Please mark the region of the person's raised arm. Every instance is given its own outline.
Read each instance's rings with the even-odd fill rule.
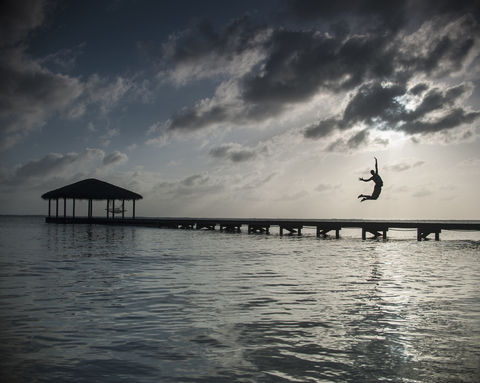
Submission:
[[[375,160],[375,171],[378,176],[378,164],[376,156],[375,158],[374,156]]]

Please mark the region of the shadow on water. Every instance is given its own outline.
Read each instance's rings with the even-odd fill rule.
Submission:
[[[46,245],[49,251],[64,257],[101,257],[129,255],[135,250],[137,228],[133,227],[115,227],[96,225],[47,225],[46,232]]]

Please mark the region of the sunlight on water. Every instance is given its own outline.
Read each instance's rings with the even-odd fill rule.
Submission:
[[[217,232],[155,229],[147,228],[43,224],[43,217],[0,217],[1,237],[1,273],[0,278],[2,381],[21,382],[120,382],[213,382],[369,382],[382,380],[404,382],[474,382],[480,372],[480,240],[451,235],[448,240],[416,242],[414,233],[387,240],[360,240],[357,234],[342,233],[341,239],[318,239],[314,235],[294,236],[231,234]]]

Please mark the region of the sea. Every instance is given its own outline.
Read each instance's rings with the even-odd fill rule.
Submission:
[[[46,224],[43,216],[0,216],[0,382],[176,382],[480,382],[480,232],[442,232],[439,240],[416,241],[416,231],[388,231],[388,238],[361,238],[360,229],[341,230],[340,237],[316,238],[315,231],[303,230],[301,235],[279,235],[272,226],[270,234],[227,233],[216,230],[183,230],[120,226]]]

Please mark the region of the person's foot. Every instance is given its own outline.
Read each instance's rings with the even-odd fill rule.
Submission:
[[[358,198],[362,198],[364,196],[362,194],[358,196]]]
[[[368,199],[366,198],[364,198],[360,201],[362,202]]]

